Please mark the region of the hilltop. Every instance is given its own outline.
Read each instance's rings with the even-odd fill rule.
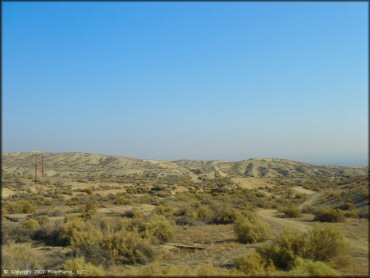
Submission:
[[[254,158],[246,160],[231,162],[216,160],[209,161],[203,160],[180,160],[172,161],[139,159],[113,155],[95,154],[75,152],[61,153],[51,153],[45,152],[44,154],[45,176],[71,176],[75,177],[87,174],[96,177],[122,178],[129,177],[145,177],[158,178],[171,176],[178,177],[183,177],[188,176],[195,180],[202,177],[210,178],[221,177],[238,177],[293,178],[305,177],[306,178],[324,178],[354,176],[363,176],[368,174],[368,167],[354,167],[334,166],[316,165],[300,162],[288,160],[272,158]],[[2,157],[3,169],[5,173],[17,172],[21,174],[33,174],[34,170],[34,155],[41,152],[16,152],[14,153],[3,153]]]

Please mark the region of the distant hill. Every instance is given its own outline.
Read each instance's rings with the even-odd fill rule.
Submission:
[[[45,175],[50,176],[61,175],[68,176],[72,176],[88,174],[90,176],[125,177],[129,176],[146,177],[190,176],[194,179],[203,176],[210,178],[217,177],[266,177],[270,178],[287,177],[328,178],[336,176],[361,176],[368,175],[368,167],[350,167],[315,165],[282,159],[266,158],[256,158],[233,162],[217,161],[219,160],[209,161],[179,160],[175,161],[151,160],[147,160],[131,158],[120,156],[96,154],[74,152],[72,153],[44,153]],[[2,168],[5,173],[17,172],[25,174],[33,174],[34,170],[34,155],[40,152],[14,152],[14,153],[2,153]]]

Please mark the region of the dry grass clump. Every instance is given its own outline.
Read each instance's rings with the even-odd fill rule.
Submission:
[[[237,210],[226,203],[226,204],[219,201],[211,201],[206,204],[202,204],[198,202],[193,203],[189,204],[185,207],[175,213],[175,217],[177,215],[176,224],[181,225],[193,225],[202,223],[211,224],[233,224],[240,213]]]
[[[2,247],[2,270],[7,269],[7,270],[11,269],[15,270],[34,269],[42,269],[46,260],[45,256],[40,252],[32,248],[30,243],[20,244],[15,243],[11,241],[10,243]]]
[[[129,264],[145,264],[154,260],[154,252],[153,248],[149,245],[148,241],[143,239],[138,233],[134,231],[132,232],[122,231],[109,236],[103,241],[102,248],[108,251],[111,261],[116,263]]]
[[[30,242],[33,235],[33,231],[18,224],[14,223],[3,223],[2,226],[2,242],[3,244],[7,244],[11,242],[19,243],[23,243]]]
[[[293,218],[300,217],[302,215],[302,211],[296,206],[294,205],[290,205],[290,206],[278,209],[279,211],[283,213],[285,217]]]
[[[86,220],[91,219],[92,216],[95,215],[98,210],[99,206],[98,203],[94,202],[90,202],[86,204],[81,208],[81,215],[82,219]]]
[[[238,238],[239,242],[244,243],[255,243],[263,241],[267,238],[268,232],[267,225],[257,220],[255,216],[251,215],[248,216],[242,216],[238,217],[234,224],[234,230]]]
[[[142,236],[136,229],[129,230],[130,226],[123,223],[114,224],[109,221],[101,221],[97,220],[88,222],[83,221],[80,217],[68,219],[62,228],[62,239],[67,241],[77,255],[85,257],[89,262],[97,264],[102,263],[107,265],[112,263],[125,264],[144,264],[154,260],[154,253],[153,249],[150,245],[150,240],[161,242],[167,240],[172,232],[167,225],[168,223],[161,219],[154,219],[151,221],[143,223],[144,228]],[[135,227],[134,224],[131,228]]]
[[[26,213],[34,213],[36,210],[35,206],[29,201],[27,200],[17,200],[19,201],[14,201],[4,202],[3,205],[4,213],[7,214]]]
[[[34,230],[39,227],[39,222],[37,220],[33,219],[30,219],[23,222],[23,227],[27,229]]]
[[[154,212],[159,215],[168,216],[172,216],[174,212],[174,209],[170,206],[166,204],[161,204],[155,208]]]
[[[136,208],[133,209],[124,211],[121,216],[128,218],[143,218],[144,216],[145,215],[141,212],[142,211]]]
[[[275,271],[275,267],[272,262],[270,262],[266,263],[266,262],[260,254],[256,252],[252,252],[254,253],[250,253],[237,257],[235,260],[235,264],[236,268],[244,273],[244,274],[249,275],[255,276],[260,275],[267,275]]]
[[[344,222],[345,218],[344,214],[341,210],[335,209],[319,209],[314,212],[314,221],[327,222]]]
[[[161,243],[168,242],[174,233],[175,232],[175,228],[174,224],[163,216],[154,214],[154,215],[150,216],[148,220],[142,220],[139,222],[134,223],[134,227],[136,226],[138,230],[142,237],[149,239],[153,243]]]
[[[313,277],[322,276],[340,276],[340,272],[339,272],[326,263],[321,261],[314,261],[307,259],[303,259],[299,257],[298,257],[295,262],[295,266],[289,273],[290,275],[297,276],[315,276]]]
[[[71,270],[74,272],[74,276],[90,276],[88,277],[97,276],[101,276],[105,275],[104,269],[101,265],[97,266],[85,261],[85,257],[78,257],[76,258],[67,260],[63,265],[62,269],[65,270]],[[78,272],[82,271],[84,272],[79,275]]]

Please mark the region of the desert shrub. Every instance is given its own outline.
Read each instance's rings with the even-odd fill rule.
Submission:
[[[112,223],[98,222],[86,223],[80,218],[72,218],[63,225],[62,232],[62,238],[66,240],[71,246],[76,254],[84,257],[90,262],[97,264],[103,263],[107,265],[112,263],[135,264],[143,264],[151,261],[154,257],[154,252],[149,244],[148,240],[142,238],[142,236],[135,230],[129,231],[121,228],[125,228],[121,222],[116,227]],[[151,222],[145,222],[147,230],[143,230],[143,232],[151,233],[150,236],[159,240],[163,240],[167,234],[166,227],[158,223],[155,229],[147,223]]]
[[[110,257],[112,261],[116,263],[131,264],[144,264],[149,262],[154,259],[154,251],[147,241],[143,239],[137,232],[130,232],[122,231],[109,236],[106,239],[103,243],[103,248],[107,250]]]
[[[314,261],[298,257],[295,262],[295,267],[288,273],[294,276],[338,276],[341,274],[340,273],[331,267],[331,266],[324,262],[318,261]]]
[[[369,207],[368,206],[361,208],[358,212],[358,216],[361,218],[369,218]]]
[[[102,276],[105,274],[102,266],[96,266],[88,262],[86,262],[84,257],[77,257],[79,258],[70,259],[65,262],[62,268],[62,269],[67,270],[72,270],[75,274],[75,276],[78,276],[77,271],[81,271],[82,270],[84,271],[83,276],[90,276],[88,277],[97,276]]]
[[[47,222],[43,224],[34,232],[32,239],[37,240],[41,240],[45,242],[46,244],[54,246],[65,246],[69,244],[69,239],[65,238],[63,238],[62,234],[63,234],[62,230],[63,226],[62,223],[58,222]]]
[[[82,191],[84,192],[88,195],[92,195],[93,191],[91,188],[87,188]]]
[[[160,215],[167,216],[173,215],[174,211],[172,207],[168,205],[164,204],[160,204],[162,205],[157,206],[154,211],[155,213]]]
[[[13,241],[16,243],[23,243],[30,242],[33,234],[33,231],[29,229],[14,223],[3,223],[2,226],[2,243],[5,244],[9,243],[9,242]]]
[[[302,212],[304,213],[313,214],[315,213],[317,209],[316,209],[311,206],[305,206],[302,208]]]
[[[123,217],[132,218],[142,218],[144,216],[142,212],[138,209],[132,209],[130,210],[126,210],[122,215]]]
[[[104,235],[101,230],[94,226],[88,226],[87,229],[77,230],[79,231],[73,231],[70,241],[71,246],[77,255],[86,257],[90,262],[97,264],[101,263],[106,264],[112,262],[111,257],[109,253],[109,245],[105,244],[109,236],[110,235]]]
[[[144,237],[150,240],[154,243],[163,243],[168,241],[172,236],[175,230],[175,228],[172,222],[168,220],[163,216],[159,215],[152,215],[148,221],[140,221],[137,225],[139,233]]]
[[[82,219],[86,220],[91,219],[92,216],[98,211],[99,205],[95,202],[90,202],[81,208],[81,215]]]
[[[2,269],[16,269],[20,270],[25,269],[42,269],[46,260],[44,256],[41,252],[36,250],[32,248],[30,243],[22,244],[18,244],[11,241],[9,244],[2,247]]]
[[[316,261],[321,261],[334,263],[339,262],[342,264],[346,264],[346,258],[344,254],[348,253],[348,248],[343,235],[332,227],[317,225],[312,230],[305,233],[297,233],[289,230],[282,233],[279,238],[270,244],[258,248],[257,250],[266,261],[272,261],[275,266],[281,269],[290,269],[295,266],[296,260],[299,257]]]
[[[338,209],[345,210],[352,210],[356,209],[356,208],[353,202],[345,202],[345,203],[339,206]]]
[[[272,261],[277,268],[281,269],[289,269],[294,266],[296,258],[303,252],[304,241],[303,240],[303,236],[294,232],[290,230],[287,230],[282,233],[278,239],[267,245],[258,248],[257,250],[259,254],[263,257],[265,261]]]
[[[344,213],[343,213],[345,217],[352,218],[358,218],[359,216],[359,211],[355,209],[351,209],[351,210],[344,211]]]
[[[234,223],[238,216],[238,212],[235,209],[228,206],[222,205],[224,206],[218,206],[214,205],[210,207],[213,210],[214,216],[212,220],[212,223],[219,224],[230,224]]]
[[[114,204],[119,205],[128,205],[132,203],[129,197],[125,195],[121,195],[114,198],[116,199],[113,201]]]
[[[12,214],[21,213],[33,213],[37,210],[36,209],[32,203],[27,200],[18,200],[20,201],[15,201],[5,202],[4,205],[4,213]]]
[[[179,210],[175,212],[175,216],[177,216],[176,223],[176,224],[181,225],[193,225],[197,223],[198,221],[198,217],[197,212],[193,206],[192,205],[188,205],[188,206]]]
[[[61,237],[64,240],[69,244],[71,244],[74,236],[77,232],[89,230],[86,224],[81,217],[74,217],[72,218],[66,218],[65,221],[64,225],[62,226]]]
[[[29,219],[29,220],[24,221],[23,226],[24,227],[31,230],[35,230],[39,225],[39,222],[37,220],[33,219]]]
[[[267,237],[267,226],[263,223],[259,221],[253,216],[241,216],[239,217],[238,217],[234,224],[234,230],[237,236],[239,241],[242,243],[253,243],[260,242],[266,239]]]
[[[248,275],[254,275],[252,276],[260,275],[264,275],[270,272],[274,271],[274,265],[271,263],[266,263],[262,256],[258,253],[256,252],[252,252],[254,253],[250,253],[237,257],[235,260],[235,265],[237,269]]]
[[[213,210],[208,207],[210,206],[203,205],[196,209],[197,216],[199,219],[205,223],[212,223],[215,217],[215,214]]]
[[[327,222],[343,222],[345,219],[343,212],[341,210],[333,209],[318,209],[318,210],[314,212],[314,221]]]
[[[38,225],[42,225],[48,222],[49,222],[49,218],[48,217],[44,215],[45,216],[41,216],[35,217],[35,220],[40,224]]]
[[[293,218],[301,216],[302,214],[301,210],[296,206],[294,205],[290,205],[290,206],[283,208],[279,209],[280,212],[285,213],[283,214],[287,217]]]
[[[303,256],[305,258],[322,261],[330,261],[348,252],[348,247],[345,241],[345,239],[342,233],[333,227],[320,225],[315,225],[313,229],[304,236],[305,240],[305,250]]]

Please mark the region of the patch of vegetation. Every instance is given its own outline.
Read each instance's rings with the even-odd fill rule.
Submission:
[[[286,231],[276,240],[270,244],[259,248],[257,250],[266,261],[272,261],[277,268],[281,269],[292,269],[295,265],[298,257],[315,261],[334,262],[338,261],[345,262],[344,254],[348,253],[348,247],[341,232],[332,227],[316,225],[312,230],[301,234],[290,231]]]
[[[289,273],[290,275],[297,276],[316,276],[314,277],[321,276],[340,276],[340,272],[339,272],[326,263],[321,261],[314,261],[307,259],[303,259],[299,257],[297,257],[295,262],[295,266]]]
[[[235,265],[237,269],[241,271],[245,274],[254,276],[261,275],[267,275],[275,271],[275,266],[270,262],[271,263],[266,263],[266,262],[260,254],[256,252],[252,252],[254,253],[250,253],[237,257],[235,260]]]
[[[31,244],[29,243],[21,244],[10,242],[10,243],[2,247],[2,265],[1,263],[2,271],[7,268],[7,270],[12,269],[16,270],[35,269],[40,269],[44,268],[44,264],[46,260],[45,256],[40,252],[36,250],[32,249]]]
[[[250,215],[248,216],[241,216],[235,221],[234,226],[234,230],[238,238],[239,242],[244,243],[255,243],[263,241],[267,238],[268,232],[267,225],[257,220],[255,216]]]
[[[6,214],[27,213],[34,213],[36,210],[35,206],[29,201],[27,200],[21,200],[17,201],[8,201],[3,203],[3,207],[5,215]]]
[[[317,209],[314,213],[314,221],[325,222],[344,222],[345,218],[344,214],[341,210],[335,209]]]
[[[75,273],[75,277],[80,275],[78,275],[77,271],[84,271],[84,273],[79,276],[82,276],[90,276],[88,277],[97,276],[101,276],[105,275],[104,269],[101,265],[97,266],[85,261],[85,257],[77,257],[79,258],[70,259],[66,261],[63,265],[62,269],[67,270],[71,270]]]
[[[283,213],[285,217],[293,218],[300,217],[302,215],[302,211],[296,206],[294,205],[290,205],[290,206],[282,208],[279,209],[279,211]]]

